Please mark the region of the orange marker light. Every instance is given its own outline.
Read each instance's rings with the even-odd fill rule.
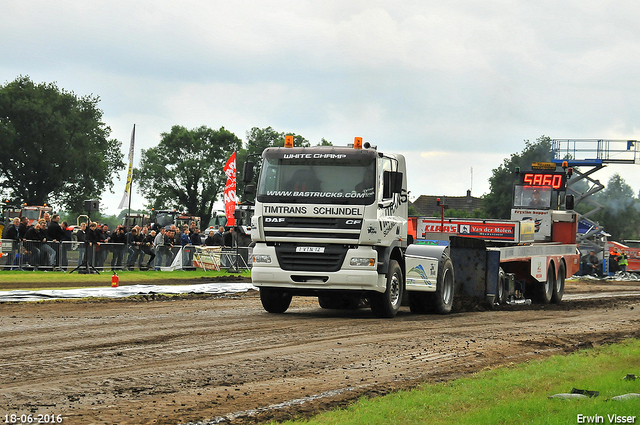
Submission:
[[[362,137],[355,137],[354,142],[354,149],[362,149],[363,140]]]
[[[293,146],[293,137],[292,135],[289,135],[285,136],[285,147],[288,148],[292,148]]]

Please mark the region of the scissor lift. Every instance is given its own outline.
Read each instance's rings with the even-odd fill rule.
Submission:
[[[591,177],[594,173],[610,164],[637,164],[639,157],[639,142],[635,140],[576,139],[552,139],[553,162],[560,166],[566,161],[568,167],[580,167],[580,169],[574,168],[573,172],[576,177],[569,180],[567,184],[567,193],[573,194],[575,198],[575,205],[583,201],[593,207],[590,211],[583,215],[579,215],[579,227],[587,230],[577,235],[577,242],[584,248],[598,252],[603,250],[604,244],[596,244],[592,239],[598,235],[602,235],[603,228],[589,217],[605,207],[589,197],[605,188],[601,182]],[[584,191],[579,190],[577,183],[583,180],[587,182],[588,188]],[[603,258],[606,262],[609,252],[604,252]],[[600,242],[606,242],[606,233],[604,233],[605,240]]]

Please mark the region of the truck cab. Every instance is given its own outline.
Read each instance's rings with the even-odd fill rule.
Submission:
[[[251,224],[251,236],[254,243],[252,277],[253,284],[259,287],[263,306],[268,312],[281,313],[286,311],[293,295],[318,296],[321,305],[344,301],[348,297],[366,296],[370,298],[373,313],[381,317],[393,317],[399,308],[404,288],[404,252],[407,246],[407,191],[405,158],[401,155],[383,154],[357,138],[354,145],[345,147],[321,146],[306,148],[267,148],[262,154],[262,165],[257,188],[254,214]]]

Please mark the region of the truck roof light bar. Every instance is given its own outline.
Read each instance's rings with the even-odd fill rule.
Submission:
[[[285,148],[293,148],[293,137],[292,135],[289,135],[285,136]]]
[[[362,149],[363,144],[363,140],[362,137],[355,137],[354,141],[354,145],[353,148],[356,149]]]

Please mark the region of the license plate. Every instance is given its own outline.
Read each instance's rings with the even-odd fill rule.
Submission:
[[[307,253],[324,253],[324,247],[296,247],[296,252]]]

